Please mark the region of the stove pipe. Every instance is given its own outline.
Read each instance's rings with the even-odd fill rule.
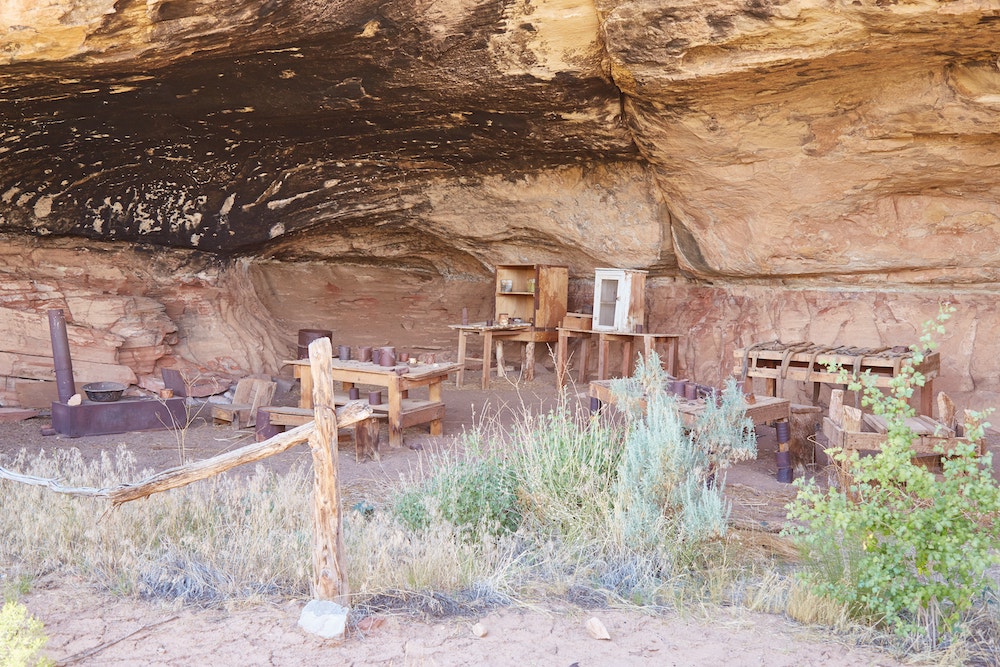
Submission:
[[[63,309],[51,309],[47,311],[49,321],[50,333],[59,402],[66,403],[76,393],[67,331]]]

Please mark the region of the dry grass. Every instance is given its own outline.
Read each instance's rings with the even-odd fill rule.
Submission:
[[[681,544],[663,538],[655,549],[635,548],[616,526],[612,485],[605,479],[614,462],[601,454],[615,434],[586,430],[606,427],[574,413],[564,422],[536,415],[505,435],[509,462],[522,472],[521,500],[536,510],[517,532],[498,536],[484,530],[470,533],[438,519],[423,531],[406,530],[389,509],[402,488],[378,488],[379,507],[344,511],[349,577],[357,615],[392,612],[437,615],[476,613],[498,605],[529,604],[543,598],[558,598],[583,607],[636,606],[652,610],[672,609],[709,617],[719,605],[769,613],[785,613],[804,623],[825,626],[855,642],[886,644],[883,634],[859,632],[843,608],[808,593],[792,576],[797,556],[779,535],[733,530],[724,538],[698,544]],[[73,572],[116,594],[152,597],[203,606],[232,605],[268,598],[308,598],[311,594],[311,470],[299,467],[279,476],[259,465],[251,475],[226,475],[109,510],[105,501],[58,496],[44,489],[0,482],[0,568],[9,582],[53,572]],[[79,486],[109,486],[141,477],[130,452],[123,448],[88,465],[75,449],[3,463],[17,470]],[[948,663],[959,656],[970,664],[999,665],[997,600],[989,599],[980,617],[970,621],[968,640],[932,655]],[[487,443],[465,443],[473,451]]]

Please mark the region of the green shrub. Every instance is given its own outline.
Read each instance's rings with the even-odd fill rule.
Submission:
[[[910,366],[904,366],[886,395],[875,387],[872,377],[842,378],[852,391],[863,391],[863,404],[887,418],[888,432],[882,451],[873,456],[860,458],[857,452],[831,451],[835,460],[850,472],[850,488],[821,490],[813,481],[798,481],[799,495],[789,506],[789,517],[804,524],[789,531],[811,563],[803,576],[816,593],[845,603],[855,615],[889,626],[902,634],[927,633],[935,646],[941,634],[957,631],[962,617],[985,587],[987,569],[998,561],[997,540],[1000,535],[1000,491],[992,475],[991,455],[978,456],[976,444],[988,424],[969,425],[966,435],[970,442],[959,445],[943,459],[941,478],[913,461],[913,434],[904,421],[915,413],[907,401],[916,386],[922,386],[925,379]],[[934,348],[933,334],[940,333],[952,309],[943,306],[936,322],[926,324],[921,343],[913,348],[915,366]]]
[[[623,448],[623,430],[610,427],[578,405],[571,407],[564,397],[553,410],[539,415],[527,414],[515,425],[504,449],[505,462],[517,479],[516,494],[525,520],[542,532],[553,532],[572,539],[579,537],[589,539],[600,532],[612,504],[612,493]]]
[[[30,615],[22,604],[12,600],[5,602],[0,610],[0,667],[25,667],[39,665],[48,665],[52,662],[39,655],[47,642],[42,623]]]
[[[746,406],[733,381],[729,381],[719,404],[707,400],[705,409],[691,428],[685,428],[676,398],[663,390],[668,378],[655,354],[644,363],[640,360],[634,377],[611,382],[617,403],[632,416],[625,449],[617,477],[616,510],[627,540],[652,545],[661,540],[698,541],[724,535],[730,508],[721,495],[725,480],[717,474],[734,461],[756,457],[756,439],[752,424],[746,416]]]
[[[481,530],[496,535],[516,531],[521,519],[514,487],[514,479],[509,469],[493,459],[454,462],[440,466],[434,476],[424,484],[401,494],[394,506],[395,514],[404,526],[415,531],[425,530],[432,522],[435,516],[471,534]]]

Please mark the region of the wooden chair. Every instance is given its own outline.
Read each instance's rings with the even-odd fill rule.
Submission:
[[[237,428],[245,428],[255,425],[257,412],[260,407],[269,405],[276,390],[276,383],[270,380],[251,378],[244,378],[238,381],[232,404],[212,405],[212,416],[215,423],[231,423]]]

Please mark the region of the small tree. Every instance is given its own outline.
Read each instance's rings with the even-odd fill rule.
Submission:
[[[863,391],[862,403],[887,419],[886,442],[878,454],[861,458],[856,451],[828,450],[837,464],[847,469],[850,488],[821,490],[813,480],[798,480],[798,496],[788,507],[790,518],[804,523],[788,531],[807,556],[811,565],[802,575],[814,591],[844,603],[857,615],[893,628],[902,634],[927,633],[935,646],[941,634],[957,631],[960,619],[984,588],[987,569],[999,560],[996,550],[1000,529],[1000,491],[992,475],[990,454],[979,456],[977,444],[988,425],[978,413],[967,429],[965,441],[958,444],[943,457],[941,478],[913,461],[915,436],[905,421],[915,413],[907,401],[925,380],[916,368],[935,347],[934,335],[944,333],[944,323],[955,309],[944,305],[936,320],[926,324],[919,345],[914,346],[912,364],[903,366],[885,395],[875,385],[872,376],[849,377],[841,368],[841,379],[852,391]]]

